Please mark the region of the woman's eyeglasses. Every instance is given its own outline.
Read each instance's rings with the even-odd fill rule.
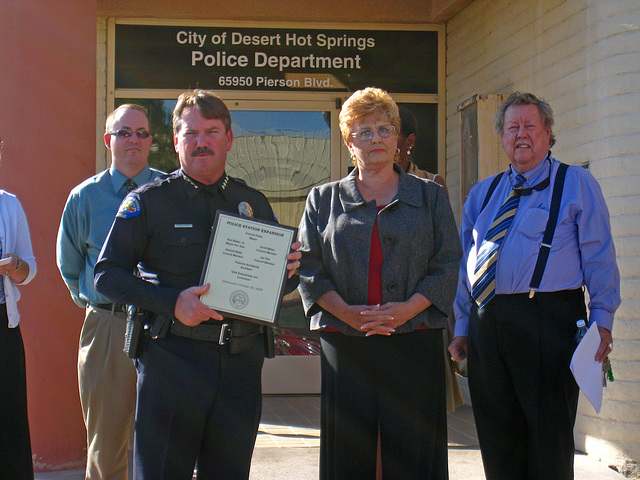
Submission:
[[[378,127],[376,129],[368,128],[364,128],[355,132],[352,132],[351,135],[354,139],[361,141],[367,141],[371,140],[377,131],[378,136],[382,138],[387,138],[391,136],[395,133],[396,129],[393,125],[383,125]]]

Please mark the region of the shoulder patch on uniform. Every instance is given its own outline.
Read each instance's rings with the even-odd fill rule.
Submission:
[[[118,218],[129,218],[140,214],[141,209],[139,200],[133,196],[128,196],[123,201],[116,216]]]

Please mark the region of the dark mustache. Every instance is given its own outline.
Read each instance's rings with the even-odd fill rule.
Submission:
[[[209,154],[213,155],[215,153],[206,147],[200,147],[202,148],[198,148],[191,152],[191,156],[193,157],[202,154]]]

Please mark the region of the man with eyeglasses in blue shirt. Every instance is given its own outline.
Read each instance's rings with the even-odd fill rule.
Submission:
[[[79,342],[78,375],[81,402],[87,433],[87,456],[86,479],[128,479],[128,446],[136,404],[136,369],[123,350],[126,319],[125,306],[112,303],[94,288],[94,268],[103,244],[122,201],[129,191],[151,181],[163,173],[149,167],[147,161],[152,142],[146,108],[133,104],[123,104],[107,116],[104,143],[111,153],[112,164],[110,168],[86,180],[71,191],[63,212],[57,239],[57,265],[75,303],[85,310],[85,319]]]

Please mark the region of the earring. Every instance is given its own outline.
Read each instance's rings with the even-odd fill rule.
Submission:
[[[411,149],[410,147],[407,151],[407,156],[411,156]]]

